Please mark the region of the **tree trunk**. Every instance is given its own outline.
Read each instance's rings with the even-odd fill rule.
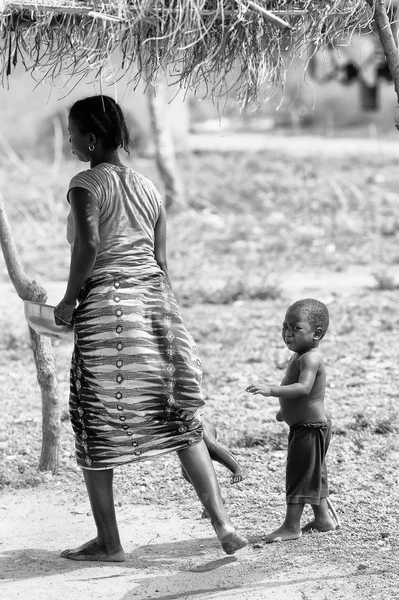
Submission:
[[[395,16],[398,11],[398,3],[396,0],[387,4],[386,0],[365,0],[373,8],[376,27],[386,58],[389,70],[392,76],[399,106],[399,56],[397,44],[398,42],[394,35],[394,30],[397,34],[397,24],[393,23],[396,21]],[[396,126],[399,130],[399,115],[395,117]]]
[[[43,471],[49,470],[56,472],[58,464],[60,429],[60,410],[57,377],[50,338],[37,335],[29,326],[30,339],[37,372],[37,377],[41,391],[42,403],[42,446],[39,469]],[[25,273],[17,253],[10,226],[5,210],[3,201],[0,195],[0,242],[9,276],[21,300],[29,300],[45,302],[47,298],[47,292],[34,281],[30,280]]]
[[[158,77],[159,83],[155,90],[155,86],[148,84],[147,93],[151,124],[155,145],[157,166],[161,175],[165,188],[165,206],[167,209],[176,204],[183,203],[182,184],[179,176],[175,158],[172,138],[165,124],[165,112],[167,104],[167,83],[165,78],[160,75]]]

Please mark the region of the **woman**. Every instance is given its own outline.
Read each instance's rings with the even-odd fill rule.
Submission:
[[[95,96],[76,102],[69,112],[69,139],[72,151],[81,162],[90,162],[90,168],[71,178],[67,197],[71,207],[67,236],[72,248],[69,278],[65,295],[54,311],[57,324],[74,323],[75,343],[71,369],[70,414],[76,442],[77,461],[82,468],[97,530],[97,537],[75,549],[62,551],[62,557],[74,560],[125,561],[125,554],[120,542],[113,497],[113,467],[141,460],[166,452],[177,451],[183,468],[210,518],[224,551],[230,555],[247,544],[247,540],[235,531],[224,508],[212,463],[204,442],[199,410],[204,404],[201,392],[201,364],[195,344],[185,327],[171,289],[166,260],[166,220],[161,198],[152,182],[120,162],[118,148],[128,151],[130,142],[123,114],[117,103],[107,96]]]

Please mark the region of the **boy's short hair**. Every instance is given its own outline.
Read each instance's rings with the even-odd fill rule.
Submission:
[[[287,312],[293,311],[305,313],[310,324],[315,328],[322,328],[322,334],[320,340],[325,334],[329,326],[329,313],[325,304],[318,300],[310,298],[306,298],[295,302],[288,308]]]

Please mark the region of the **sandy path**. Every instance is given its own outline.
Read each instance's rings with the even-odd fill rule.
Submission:
[[[271,562],[269,547],[244,549],[233,557],[225,555],[211,533],[209,524],[197,517],[184,518],[176,512],[162,510],[154,506],[123,506],[118,509],[121,530],[124,534],[123,542],[128,554],[126,564],[113,564],[78,563],[62,559],[59,555],[60,549],[76,544],[77,531],[82,541],[92,535],[92,519],[87,502],[73,490],[67,493],[50,483],[39,488],[19,490],[3,494],[0,500],[0,528],[1,532],[0,559],[0,596],[6,600],[75,600],[82,597],[91,600],[164,600],[198,598],[206,599],[269,600],[320,600],[333,597],[337,599],[391,598],[377,594],[382,591],[379,573],[362,572],[350,566],[346,569],[333,564],[308,564],[306,555],[302,555],[298,545],[298,554],[283,563]],[[369,596],[366,591],[374,589],[376,594]]]

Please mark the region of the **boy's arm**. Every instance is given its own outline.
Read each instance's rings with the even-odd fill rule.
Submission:
[[[256,386],[252,384],[247,387],[247,391],[253,394],[260,394],[267,397],[272,396],[287,399],[294,399],[309,395],[313,387],[320,364],[320,359],[316,354],[308,353],[301,356],[298,360],[298,365],[300,372],[298,382],[286,385],[266,386]]]

